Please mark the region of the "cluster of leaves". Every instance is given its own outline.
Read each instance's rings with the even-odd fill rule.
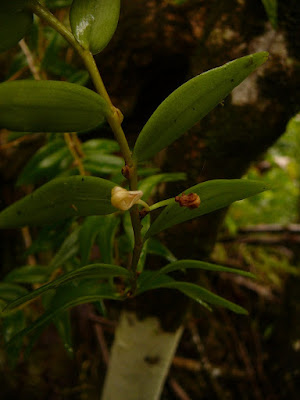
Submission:
[[[33,334],[33,339],[52,319],[63,338],[66,348],[71,351],[70,321],[68,311],[71,307],[88,302],[96,302],[103,311],[103,299],[121,301],[149,290],[164,288],[180,291],[209,309],[211,305],[223,306],[237,313],[247,313],[243,308],[195,284],[173,279],[170,273],[191,268],[251,275],[246,272],[196,260],[177,260],[161,242],[153,236],[170,227],[227,206],[234,202],[267,190],[263,182],[247,180],[218,180],[201,183],[187,189],[186,194],[193,193],[201,198],[200,207],[193,209],[182,207],[172,198],[162,203],[166,207],[153,222],[148,214],[142,221],[142,250],[136,268],[125,268],[136,243],[129,211],[121,212],[111,204],[112,188],[120,185],[127,187],[128,183],[119,172],[124,162],[119,153],[120,141],[97,139],[86,141],[82,146],[82,161],[85,171],[95,176],[79,175],[78,166],[74,165],[68,142],[61,138],[67,132],[83,133],[100,127],[107,122],[116,121],[115,110],[101,90],[97,93],[82,86],[86,79],[86,71],[70,69],[64,76],[70,82],[22,80],[0,83],[0,127],[22,134],[43,132],[47,134],[46,144],[34,155],[20,175],[18,184],[39,184],[47,178],[53,179],[0,213],[0,229],[37,225],[42,227],[29,252],[39,252],[45,244],[55,252],[48,265],[24,266],[13,270],[0,285],[0,297],[5,338],[12,353],[17,353],[24,335]],[[158,107],[140,132],[132,152],[133,168],[138,169],[140,189],[143,193],[143,200],[147,201],[159,183],[186,178],[182,173],[164,174],[145,168],[143,164],[182,135],[209,112],[252,72],[267,60],[267,54],[263,52],[238,59],[195,77],[178,88]],[[61,25],[50,12],[35,0],[19,0],[11,4],[5,3],[0,5],[0,21],[5,21],[0,27],[0,50],[5,50],[17,44],[33,24],[33,12],[63,33],[85,61],[90,75],[96,74],[91,63],[91,55],[100,52],[109,42],[117,26],[120,9],[120,0],[95,0],[47,1],[49,6],[59,7],[71,4],[70,17],[71,31]],[[44,313],[27,327],[23,307],[41,295]],[[51,73],[58,74],[52,61],[60,42],[56,32],[50,41],[41,65]],[[169,263],[159,271],[153,271],[146,261],[147,252],[163,256]],[[58,246],[57,231],[62,233],[63,243]],[[28,292],[28,285],[38,286],[35,291]],[[91,254],[96,243],[99,254]]]

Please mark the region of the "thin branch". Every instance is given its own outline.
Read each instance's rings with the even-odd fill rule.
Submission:
[[[41,80],[41,76],[40,76],[38,68],[36,65],[36,61],[33,56],[31,52],[24,39],[22,39],[19,43],[19,45],[25,56],[26,57],[29,68],[35,80]]]
[[[192,400],[181,386],[174,378],[170,378],[169,381],[169,383],[173,391],[178,398],[178,399],[183,400]]]
[[[82,161],[81,157],[78,154],[76,150],[76,145],[73,140],[74,136],[70,136],[72,135],[69,133],[64,133],[64,138],[69,150],[73,157],[75,161],[75,163],[79,170],[81,176],[82,175],[86,175],[86,174]]]

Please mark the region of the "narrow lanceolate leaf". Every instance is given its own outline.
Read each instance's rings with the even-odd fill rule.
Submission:
[[[120,0],[73,0],[73,1],[70,13],[70,21],[72,32],[77,40],[85,49],[90,50],[93,54],[97,54],[104,49],[111,39],[117,27],[120,11]]]
[[[225,307],[230,310],[240,314],[247,314],[247,311],[243,308],[213,293],[202,287],[195,284],[184,282],[176,281],[166,275],[158,275],[152,272],[148,272],[142,274],[139,280],[139,287],[138,294],[149,290],[166,288],[170,289],[174,289],[178,290],[187,296],[198,302],[205,307],[209,308],[208,304]]]
[[[66,238],[63,242],[53,258],[52,259],[49,265],[49,269],[53,272],[54,271],[58,268],[60,268],[68,261],[78,253],[79,247],[79,237],[81,229],[81,226],[73,231]]]
[[[38,297],[44,293],[50,290],[56,290],[60,287],[68,282],[78,280],[94,279],[95,282],[98,279],[103,279],[115,277],[129,277],[129,272],[125,268],[114,265],[106,264],[93,264],[78,269],[64,275],[32,292],[25,295],[12,302],[6,307],[5,311],[9,311]]]
[[[163,287],[171,289],[176,289],[180,291],[187,296],[200,303],[204,302],[212,305],[224,307],[236,313],[241,314],[249,314],[244,308],[233,303],[215,294],[200,286],[191,283],[183,282],[177,282],[175,281],[170,283],[164,284]]]
[[[152,115],[142,130],[135,145],[133,156],[139,162],[147,160],[176,140],[215,107],[237,86],[250,74],[267,60],[268,53],[261,52],[234,60],[222,66],[208,71],[190,80],[181,86],[170,95],[156,110]]]
[[[17,181],[17,185],[23,185],[34,184],[38,182],[43,179],[47,178],[47,182],[48,181],[56,176],[64,169],[65,169],[72,163],[73,159],[69,150],[66,145],[65,141],[59,137],[57,140],[52,141],[39,149],[28,162],[24,168],[19,176]]]
[[[45,266],[30,265],[16,268],[9,273],[5,278],[5,282],[15,283],[32,284],[37,284],[46,283],[50,278],[51,274],[51,270]]]
[[[0,128],[5,128],[16,131],[35,132],[75,132],[94,128],[104,121],[105,117],[110,110],[106,102],[101,96],[90,90],[81,86],[71,83],[56,81],[36,81],[24,80],[18,81],[7,82],[0,84]]]
[[[274,29],[276,29],[278,24],[278,5],[277,0],[262,0],[262,2],[264,6],[269,19],[271,24]]]
[[[30,326],[19,333],[13,338],[9,345],[9,348],[13,348],[15,344],[19,342],[24,336],[31,333],[37,329],[41,329],[62,313],[71,308],[78,305],[105,299],[121,300],[120,295],[111,288],[110,285],[104,284],[100,284],[97,282],[88,280],[90,281],[84,281],[77,284],[73,283],[68,283],[62,286],[58,289],[51,302],[47,311]]]
[[[44,185],[31,194],[18,201],[7,208],[0,213],[0,228],[15,228],[27,225],[39,225],[50,224],[70,217],[74,217],[94,215],[103,215],[112,213],[118,210],[111,205],[111,190],[116,185],[112,182],[104,179],[93,177],[85,177],[75,176],[66,178],[58,178]]]
[[[145,239],[146,239],[170,227],[225,207],[231,204],[232,202],[246,198],[267,190],[267,185],[262,182],[243,179],[235,179],[231,180],[213,180],[198,184],[188,189],[184,192],[185,194],[196,193],[200,198],[201,202],[199,207],[194,209],[190,209],[186,207],[181,207],[175,200],[168,205],[161,213],[151,226],[146,234]]]
[[[251,278],[255,278],[255,275],[249,272],[238,269],[225,267],[218,265],[196,260],[179,260],[167,265],[161,269],[157,273],[158,275],[162,274],[166,274],[172,272],[180,270],[191,269],[200,269],[209,271],[222,272],[234,273]]]
[[[33,21],[33,16],[32,12],[26,9],[27,0],[13,0],[8,1],[6,0],[2,0],[0,6],[0,52],[4,51],[18,44],[18,43],[27,33],[32,25]]]

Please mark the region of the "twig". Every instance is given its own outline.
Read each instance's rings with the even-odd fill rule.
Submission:
[[[204,346],[201,339],[194,321],[190,320],[188,323],[188,327],[190,331],[192,338],[193,341],[198,351],[200,356],[199,360],[202,367],[203,372],[206,376],[207,379],[210,384],[211,387],[215,393],[218,399],[222,400],[223,398],[223,392],[219,384],[216,380],[214,375],[212,372],[212,368],[210,363],[208,359],[205,354]]]
[[[183,400],[191,400],[191,399],[185,391],[181,386],[174,378],[170,378],[169,381],[170,386],[175,394],[178,398],[178,399]]]
[[[30,232],[28,227],[27,226],[22,228],[22,234],[26,250],[27,249],[32,245],[32,240]],[[28,255],[27,260],[28,265],[29,265],[33,266],[37,264],[36,259],[33,255]]]
[[[73,140],[74,135],[72,137],[70,133],[64,133],[64,138],[69,150],[73,157],[81,175],[86,175],[86,174],[82,161],[81,157],[79,155],[76,150],[76,146]]]
[[[109,360],[109,353],[107,344],[103,333],[103,329],[101,325],[96,323],[95,325],[94,323],[94,327],[99,344],[101,349],[103,360],[106,366],[108,366]]]
[[[6,143],[0,145],[0,150],[5,150],[14,147],[18,146],[21,143],[30,139],[32,139],[32,135],[27,135],[22,137],[21,137],[13,141]]]
[[[19,45],[25,56],[26,57],[29,68],[35,80],[41,80],[41,75],[40,77],[39,71],[36,65],[36,61],[35,61],[33,56],[31,52],[24,39],[22,39],[19,43]]]

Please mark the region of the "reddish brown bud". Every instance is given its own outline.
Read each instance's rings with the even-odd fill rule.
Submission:
[[[194,209],[199,207],[201,202],[200,198],[196,193],[192,193],[188,194],[187,195],[183,193],[182,195],[178,196],[175,197],[175,201],[179,203],[180,207],[186,207],[190,209]]]

